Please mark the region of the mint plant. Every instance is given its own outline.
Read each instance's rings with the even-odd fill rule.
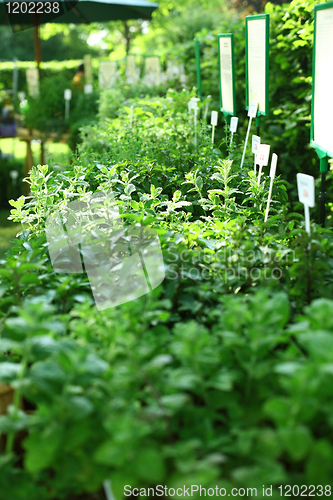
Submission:
[[[260,187],[249,163],[239,172],[234,154],[225,159],[211,144],[207,125],[201,122],[198,149],[193,148],[191,122],[185,105],[190,94],[169,92],[166,98],[142,99],[136,106],[134,127],[123,119],[127,110],[120,106],[113,121],[102,118],[100,124],[83,128],[83,143],[72,167],[61,173],[50,171],[46,165],[35,167],[30,174],[31,197],[12,200],[11,219],[26,225],[9,251],[0,274],[0,382],[13,390],[13,402],[0,417],[0,487],[8,498],[42,500],[103,499],[105,481],[110,481],[116,500],[124,499],[124,487],[130,484],[150,488],[164,483],[173,488],[196,483],[208,488],[213,484],[228,488],[274,486],[294,484],[330,485],[332,474],[331,378],[332,295],[332,233],[312,223],[312,238],[307,237],[300,214],[287,212],[286,184],[278,177],[273,192],[272,213],[265,224],[263,220],[268,187],[264,173]],[[46,217],[60,212],[65,225],[71,221],[66,206],[75,199],[85,204],[92,194],[113,190],[120,223],[129,231],[141,226],[158,234],[164,260],[165,280],[148,294],[113,308],[97,311],[87,273],[59,274],[53,270],[45,234]],[[97,228],[79,212],[88,233]],[[81,259],[85,259],[83,246],[77,248]]]

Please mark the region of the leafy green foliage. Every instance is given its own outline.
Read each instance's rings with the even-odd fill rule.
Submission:
[[[203,119],[198,125],[198,145],[194,146],[193,117],[185,109],[190,93],[169,92],[166,98],[137,100],[132,128],[129,123],[130,102],[116,110],[117,118],[83,128],[83,144],[72,168],[60,173],[50,172],[46,165],[32,168],[29,180],[32,198],[12,200],[11,219],[27,226],[8,253],[4,269],[0,269],[1,295],[0,381],[14,388],[14,402],[0,419],[4,453],[0,461],[0,486],[9,498],[23,499],[27,492],[33,500],[77,498],[82,494],[102,495],[102,482],[110,480],[116,500],[124,498],[124,486],[130,484],[149,488],[162,483],[172,487],[195,484],[261,488],[263,484],[330,484],[332,473],[332,426],[331,395],[333,322],[329,320],[333,293],[332,233],[313,224],[310,239],[297,213],[288,214],[287,182],[275,179],[272,208],[267,223],[263,222],[269,179],[264,173],[259,187],[250,164],[239,171],[237,152],[224,159],[211,143],[209,128]],[[112,188],[124,225],[140,224],[154,228],[159,233],[166,273],[165,281],[151,293],[117,307],[97,312],[86,274],[58,274],[52,271],[43,227],[48,213],[64,210],[69,200],[86,198],[90,193]]]
[[[23,187],[22,180],[24,176],[23,166],[22,162],[12,158],[4,159],[6,158],[1,158],[0,167],[0,190],[1,208],[9,208],[8,199],[17,198],[23,191]],[[17,171],[17,178],[13,181],[10,174],[11,171]]]

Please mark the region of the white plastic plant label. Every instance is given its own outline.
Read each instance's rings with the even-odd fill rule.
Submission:
[[[190,113],[192,110],[196,110],[198,109],[198,105],[197,103],[199,99],[197,98],[192,97],[188,103],[188,109]]]
[[[253,135],[252,138],[252,152],[253,154],[257,154],[259,151],[260,141],[260,137],[256,135]]]
[[[315,194],[314,181],[314,177],[306,174],[301,173],[297,173],[297,182],[299,201],[303,204],[309,207],[315,207]]]
[[[258,106],[258,102],[251,101],[249,107],[248,112],[248,116],[253,118],[256,117]]]
[[[211,124],[212,126],[216,126],[218,121],[218,112],[216,111],[212,111],[211,116]]]
[[[276,172],[277,162],[278,158],[276,154],[274,153],[273,153],[271,162],[270,175],[270,183],[269,192],[266,209],[264,222],[267,222],[272,196],[273,185]]]
[[[273,153],[271,162],[270,173],[269,175],[271,179],[274,179],[275,177],[277,164],[278,156],[274,153]]]
[[[259,151],[257,157],[257,158],[259,165],[265,166],[269,165],[268,164],[270,149],[270,145],[264,144],[260,144],[259,147]]]
[[[72,96],[72,92],[71,89],[65,89],[64,94],[64,99],[66,100],[70,100]]]
[[[230,125],[230,129],[231,133],[235,133],[237,131],[238,121],[238,117],[231,117]]]
[[[90,83],[88,83],[84,85],[84,93],[87,94],[91,94],[93,91],[93,85]]]

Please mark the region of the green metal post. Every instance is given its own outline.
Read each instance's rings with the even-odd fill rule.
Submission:
[[[320,223],[324,228],[325,226],[325,211],[326,195],[325,182],[326,178],[326,174],[328,170],[328,156],[322,156],[324,157],[320,157],[320,162],[321,182],[320,201]]]
[[[199,40],[196,38],[194,39],[195,49],[196,71],[198,95],[201,101],[202,98],[201,79],[200,59],[200,44]]]
[[[257,136],[261,137],[260,136],[260,118],[261,118],[259,114],[258,114],[256,118],[256,124],[257,132]]]

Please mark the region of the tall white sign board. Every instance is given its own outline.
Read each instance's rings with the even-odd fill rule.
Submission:
[[[229,34],[219,35],[218,39],[219,43],[219,57],[220,79],[220,99],[221,111],[226,114],[232,115],[236,115],[235,102],[235,82],[233,50],[233,35]]]
[[[161,75],[160,61],[158,56],[150,56],[145,58],[145,82],[147,86],[152,87],[160,84],[160,73]]]
[[[139,71],[136,66],[135,60],[135,56],[133,55],[128,55],[126,59],[126,77],[127,83],[132,84],[138,82],[139,78]]]
[[[258,113],[264,115],[268,115],[268,99],[269,41],[269,14],[263,14],[265,15],[251,16],[246,17],[246,107],[248,108],[251,101],[258,102]]]
[[[39,76],[38,69],[36,68],[30,68],[26,70],[26,74],[28,90],[28,94],[31,96],[38,96],[39,94]]]
[[[315,9],[315,24],[314,47],[314,72],[313,106],[312,113],[312,145],[317,147],[328,155],[333,157],[333,55],[333,2],[328,2],[330,3],[317,5]]]
[[[116,83],[117,77],[117,65],[116,61],[101,61],[99,67],[99,88],[101,89],[105,89],[114,87]]]
[[[93,82],[92,68],[91,59],[91,54],[90,56],[89,54],[84,56],[84,69],[85,83],[88,84],[92,84]]]

